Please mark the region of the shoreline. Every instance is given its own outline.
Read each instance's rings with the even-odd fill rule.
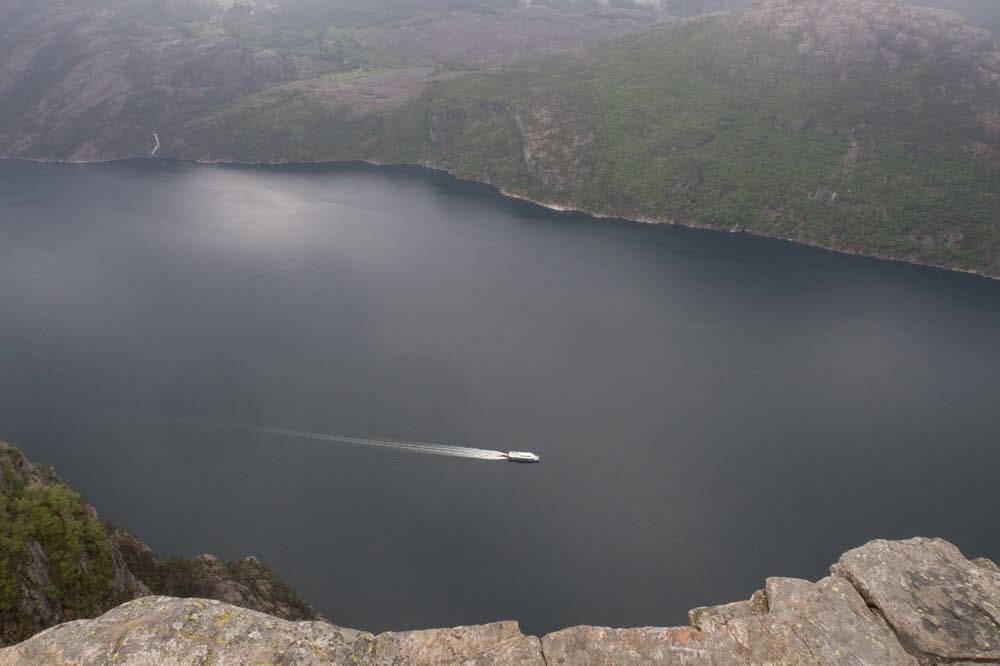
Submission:
[[[732,234],[744,234],[757,238],[775,240],[843,255],[929,268],[968,275],[992,281],[1000,281],[1000,274],[995,275],[978,270],[962,268],[825,246],[814,242],[767,234],[743,228],[734,227],[726,228],[684,219],[668,218],[635,218],[598,212],[531,198],[486,181],[462,177],[446,169],[428,164],[409,162],[383,162],[367,159],[307,161],[244,161],[232,159],[200,159],[142,155],[95,160],[66,160],[20,157],[0,156],[0,161],[21,161],[40,164],[83,165],[98,165],[135,160],[152,160],[164,162],[178,162],[209,166],[248,166],[257,167],[280,166],[330,166],[360,164],[376,167],[408,167],[424,169],[447,175],[459,182],[485,185],[505,197],[522,201],[556,212],[585,215],[596,220],[625,222],[634,224],[667,225]]]

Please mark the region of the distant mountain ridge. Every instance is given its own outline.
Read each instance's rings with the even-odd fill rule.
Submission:
[[[273,12],[236,5],[193,23],[158,26],[113,9],[65,12],[68,0],[14,1],[0,11],[0,156],[41,159],[100,160],[151,154],[156,131],[160,156],[207,161],[272,162],[361,160],[423,164],[494,185],[512,195],[601,215],[748,232],[844,251],[1000,276],[1000,49],[988,31],[967,25],[956,13],[889,0],[749,0],[736,12],[679,20],[656,8],[561,12],[545,5],[500,10],[472,0],[413,19],[405,0],[381,0],[371,6],[380,18],[349,13],[353,5],[334,3],[327,18],[315,29],[300,24],[309,0],[283,0]]]

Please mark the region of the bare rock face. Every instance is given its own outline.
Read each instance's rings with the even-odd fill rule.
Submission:
[[[909,4],[899,0],[750,0],[743,9],[733,14],[730,23],[735,42],[744,47],[744,59],[759,64],[780,79],[783,73],[805,73],[812,77],[841,83],[850,81],[877,92],[893,81],[919,80],[924,112],[938,115],[943,130],[958,132],[967,148],[987,166],[995,164],[997,146],[1000,141],[1000,48],[990,31],[969,25],[961,15],[948,10]],[[897,110],[874,105],[860,123],[878,125]],[[917,140],[923,144],[934,138],[926,130]]]
[[[881,61],[889,65],[897,64],[903,56],[946,55],[957,60],[973,61],[994,50],[992,35],[986,30],[967,25],[961,16],[950,11],[909,5],[899,0],[753,0],[739,14],[739,25],[753,34],[763,32],[778,42],[794,43],[799,53],[809,58],[817,69],[836,69],[855,64]]]
[[[621,666],[659,664],[692,666],[838,664],[902,665],[1000,662],[1000,570],[991,560],[967,560],[953,545],[938,539],[917,538],[906,541],[875,541],[847,553],[832,568],[832,575],[814,583],[798,579],[773,578],[747,601],[692,610],[688,627],[619,629],[585,626],[569,628],[538,638],[522,634],[515,622],[375,635],[315,621],[292,622],[215,601],[152,596],[129,602],[93,620],[72,622],[49,629],[18,645],[0,651],[0,666],[42,663],[213,664],[272,663],[320,664],[345,663],[386,665],[419,664],[569,665],[596,664]]]
[[[370,664],[437,664],[466,663],[506,665],[519,664],[534,666],[544,666],[539,638],[524,635],[520,632],[517,622],[506,621],[486,625],[381,634],[375,637],[372,654],[367,657]]]
[[[204,554],[196,558],[165,557],[156,555],[136,536],[120,530],[113,530],[112,541],[128,569],[148,584],[158,594],[180,597],[194,597],[214,599],[238,606],[255,610],[289,620],[315,620],[322,619],[301,596],[255,557],[251,556],[227,562],[219,561],[214,555]]]
[[[529,173],[533,180],[554,191],[567,191],[579,188],[592,174],[589,157],[595,143],[595,135],[587,129],[586,121],[582,114],[566,110],[557,113],[552,111],[559,105],[528,107],[514,114],[522,142],[523,157]]]
[[[624,10],[586,14],[566,14],[541,5],[524,7],[500,14],[457,12],[435,21],[367,29],[362,34],[363,43],[377,53],[420,63],[441,64],[464,69],[482,69],[510,64],[519,60],[582,47],[648,29],[669,19],[658,12],[639,10]]]
[[[371,653],[372,635],[317,622],[288,622],[260,613],[206,600],[183,600],[164,597],[145,597],[125,604],[93,620],[72,622],[44,631],[28,641],[3,651],[0,657],[1,664],[71,663],[78,664],[104,664],[119,661],[140,664],[243,663],[350,663]]]
[[[954,545],[939,539],[917,538],[900,542],[877,540],[844,554],[832,570],[851,582],[869,604],[879,609],[905,646],[931,660],[1000,661],[1000,571],[987,559],[983,564],[966,560]]]
[[[247,48],[231,37],[189,38],[169,25],[150,25],[119,11],[96,9],[66,0],[14,0],[0,5],[0,127],[15,130],[8,135],[0,128],[0,153],[52,159],[95,160],[110,152],[117,155],[148,155],[153,147],[153,132],[166,131],[180,121],[234,97],[250,93],[283,80],[288,70],[282,58],[273,52]]]
[[[611,629],[577,627],[550,634],[543,639],[543,648],[549,664],[572,664],[588,662],[594,654],[601,654],[600,663],[639,664],[656,663],[706,665],[725,663],[742,664],[786,664],[858,662],[869,664],[917,664],[916,660],[906,653],[893,634],[867,606],[855,589],[844,579],[829,577],[816,583],[790,578],[769,578],[765,590],[748,601],[718,607],[697,609],[691,612],[692,627],[667,629]]]
[[[456,663],[544,665],[537,638],[523,636],[514,621],[473,627],[374,635],[321,622],[291,622],[214,601],[194,599],[183,600],[164,597],[147,597],[123,605],[94,620],[73,622],[49,629],[26,642],[0,652],[0,665],[51,663],[72,663],[80,666],[119,663],[178,666],[196,663],[231,664],[353,664],[360,663],[381,664]]]
[[[952,101],[956,114],[970,114],[977,126],[996,137],[1000,130],[1000,51],[990,31],[967,24],[961,15],[947,10],[911,5],[898,0],[752,0],[736,17],[733,24],[744,40],[782,46],[798,54],[800,65],[813,74],[836,77],[841,81],[878,72],[880,77],[890,76],[918,63],[939,73],[945,81],[939,88],[926,91],[941,102]],[[765,56],[765,63],[777,64]]]

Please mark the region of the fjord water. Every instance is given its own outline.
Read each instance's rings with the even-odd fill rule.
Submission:
[[[234,558],[253,553],[276,570],[335,623],[377,631],[518,619],[529,633],[582,623],[617,626],[680,624],[690,607],[745,599],[771,575],[819,578],[842,551],[877,537],[941,536],[973,555],[1000,556],[995,507],[1000,506],[1000,281],[849,256],[739,235],[610,221],[548,211],[427,170],[360,166],[221,167],[146,160],[87,166],[0,162],[0,436],[58,471],[113,523],[138,533],[159,553]],[[540,453],[542,464],[522,465],[286,436],[284,430]]]

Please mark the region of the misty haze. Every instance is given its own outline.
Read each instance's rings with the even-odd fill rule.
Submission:
[[[996,532],[1000,422],[1000,3],[992,0],[0,0],[0,656],[0,664],[192,664],[858,664],[1000,663],[1000,534]]]

